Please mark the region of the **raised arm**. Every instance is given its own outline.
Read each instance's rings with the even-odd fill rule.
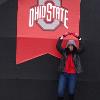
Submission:
[[[62,45],[63,40],[64,36],[60,36],[62,37],[59,37],[56,45],[57,50],[62,54],[63,54],[64,49],[63,49],[61,45]]]
[[[79,34],[79,37],[77,33],[72,33],[72,35],[76,37],[77,39],[78,37],[79,42],[79,46],[78,53],[83,53],[85,50],[85,37],[84,36],[80,36]],[[81,33],[81,35],[82,35],[82,34]]]

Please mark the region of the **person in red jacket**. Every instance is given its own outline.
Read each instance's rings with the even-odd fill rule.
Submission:
[[[58,83],[58,100],[63,100],[64,98],[65,89],[67,86],[69,100],[74,100],[74,97],[76,88],[77,78],[77,74],[81,72],[82,70],[80,60],[79,53],[80,55],[83,50],[82,39],[82,38],[75,33],[69,33],[66,35],[60,36],[62,37],[58,37],[60,38],[58,39],[56,47],[59,52],[60,52],[62,56],[60,60],[60,64],[59,69],[60,73]],[[73,35],[74,36],[80,41],[80,46],[78,49],[77,46],[74,40],[68,40],[68,41],[65,48],[62,48],[61,44],[62,44],[64,37],[68,36],[67,35]]]

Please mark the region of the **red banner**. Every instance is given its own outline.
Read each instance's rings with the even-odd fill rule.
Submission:
[[[79,33],[79,28],[80,10],[80,0],[18,0],[18,5],[17,24],[17,38],[16,57],[16,64],[19,64],[29,60],[40,56],[46,54],[50,54],[56,57],[60,57],[61,56],[57,50],[56,49],[56,44],[58,37],[67,32],[75,32]],[[75,39],[74,37],[70,36],[71,37],[67,37],[67,39],[71,38]],[[63,45],[64,47],[64,44]]]

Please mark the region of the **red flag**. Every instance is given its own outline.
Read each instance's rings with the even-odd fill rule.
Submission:
[[[31,59],[41,56],[45,54],[50,54],[57,57],[60,57],[60,55],[58,51],[56,49],[56,44],[58,37],[62,35],[67,32],[75,32],[79,33],[79,28],[80,10],[80,0],[41,0],[18,0],[18,7],[17,26],[17,38],[16,57],[16,64],[22,63]],[[67,39],[72,38],[76,38],[68,36]],[[64,44],[63,45],[64,47]]]

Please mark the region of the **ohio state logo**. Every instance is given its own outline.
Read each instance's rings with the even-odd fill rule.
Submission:
[[[35,22],[35,21],[39,21],[36,23],[38,23],[40,27],[44,30],[53,30],[57,28],[60,24],[61,22],[63,23],[65,28],[68,29],[67,23],[68,19],[68,10],[64,8],[61,7],[61,2],[59,0],[55,0],[51,2],[52,1],[40,0],[39,1],[39,6],[37,6],[30,8],[29,13],[29,27],[33,27]]]

